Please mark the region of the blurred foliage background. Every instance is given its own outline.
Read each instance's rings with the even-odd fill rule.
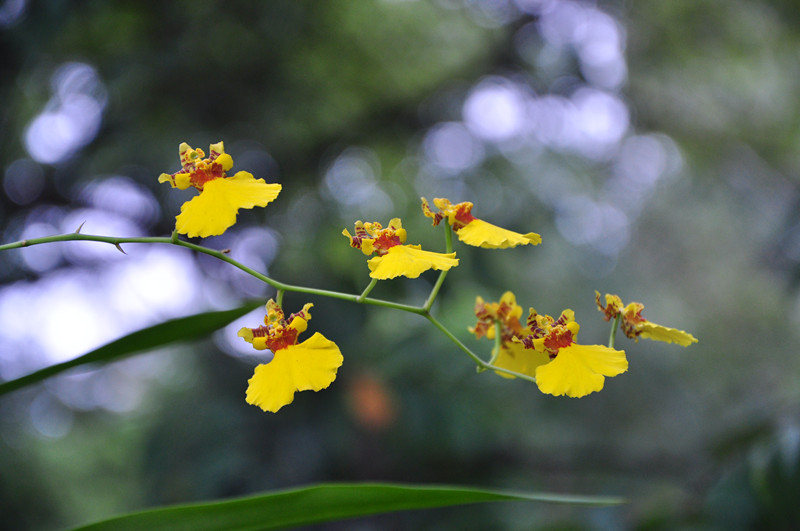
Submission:
[[[0,399],[0,512],[8,529],[54,529],[145,507],[226,497],[319,481],[385,480],[628,496],[625,507],[596,509],[533,504],[469,507],[370,518],[334,529],[638,529],[793,528],[800,491],[800,360],[797,354],[800,264],[800,62],[799,4],[793,1],[696,0],[650,1],[511,0],[134,2],[5,0],[0,6],[0,221],[4,242],[76,230],[117,236],[168,235],[181,203],[192,195],[156,183],[159,173],[177,171],[179,142],[203,148],[222,139],[239,169],[284,185],[282,195],[266,209],[242,212],[233,230],[203,242],[285,282],[358,293],[368,284],[364,259],[339,233],[358,219],[383,222],[402,216],[411,242],[442,250],[442,236],[420,212],[419,196],[474,201],[476,216],[512,229],[542,233],[542,246],[500,252],[456,246],[462,264],[449,275],[434,312],[472,348],[489,350],[468,335],[476,295],[493,301],[510,288],[524,307],[555,315],[568,306],[576,311],[583,343],[604,343],[609,329],[594,307],[594,289],[645,303],[645,318],[692,332],[701,342],[689,348],[617,339],[630,359],[630,370],[583,400],[544,396],[531,384],[483,374],[443,336],[417,316],[287,293],[283,307],[290,313],[313,301],[312,327],[338,343],[346,358],[337,380],[326,392],[301,394],[275,416],[244,403],[244,388],[259,357],[236,342],[236,328],[261,322],[260,310],[205,342],[141,356],[94,371],[72,373]],[[178,248],[128,245],[126,256],[97,244],[66,243],[0,253],[0,378],[9,379],[71,357],[159,320],[272,296],[270,291],[229,266]],[[381,283],[372,294],[420,305],[435,277]]]

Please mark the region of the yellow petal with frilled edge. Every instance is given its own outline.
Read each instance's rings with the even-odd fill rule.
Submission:
[[[232,177],[215,179],[205,183],[203,191],[197,196],[182,205],[181,214],[177,216],[176,230],[190,237],[205,237],[223,234],[226,229],[235,224],[239,208],[249,209],[256,206],[263,207],[275,199],[281,190],[281,184],[268,184],[262,179],[255,179],[250,173],[242,171]]]
[[[507,248],[529,244],[538,245],[542,240],[540,235],[532,232],[526,234],[522,234],[499,227],[482,220],[476,218],[455,232],[459,239],[466,244],[478,247],[494,249]]]
[[[638,337],[670,343],[674,343],[686,347],[693,343],[698,341],[694,336],[684,331],[659,325],[649,322],[645,322],[638,325],[637,327],[641,332]]]
[[[377,279],[390,279],[400,276],[404,276],[408,278],[417,278],[421,273],[430,269],[441,270],[447,270],[458,265],[459,260],[455,257],[455,253],[447,254],[421,250],[419,246],[399,245],[389,249],[386,255],[374,257],[367,262],[371,272],[370,277]]]
[[[176,173],[174,176],[169,174],[164,173],[160,174],[158,181],[160,183],[169,182],[173,188],[177,188],[183,190],[188,189],[191,185],[191,175],[188,173],[182,172],[184,173]]]
[[[555,396],[566,395],[572,397],[582,397],[603,388],[605,376],[615,376],[626,371],[629,366],[624,351],[618,351],[602,345],[580,345],[575,343],[560,349],[555,359],[549,363],[536,368],[536,378],[539,389],[544,393],[551,394]]]
[[[253,377],[248,381],[249,385],[246,392],[246,401],[250,404],[259,406],[264,411],[277,412],[282,406],[292,403],[295,392],[309,390],[318,391],[326,388],[335,380],[338,368],[342,365],[343,357],[337,345],[318,332],[305,341],[277,351],[270,363],[257,366]]]
[[[548,363],[550,359],[549,355],[532,349],[527,349],[520,343],[507,343],[501,347],[500,352],[494,362],[495,366],[511,370],[531,376],[535,376],[536,367]],[[496,371],[497,374],[506,378],[515,378],[515,376]]]

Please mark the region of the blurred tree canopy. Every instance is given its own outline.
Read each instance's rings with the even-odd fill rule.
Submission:
[[[476,295],[492,301],[511,288],[522,306],[557,315],[563,308],[574,308],[586,341],[604,342],[608,330],[594,307],[594,289],[643,302],[652,320],[691,331],[701,342],[688,350],[643,342],[625,344],[632,368],[599,393],[579,400],[544,396],[533,385],[475,373],[472,363],[417,317],[315,298],[313,326],[338,343],[345,357],[339,380],[323,394],[302,393],[287,410],[270,416],[244,403],[244,388],[257,358],[236,349],[230,329],[211,340],[122,362],[94,372],[62,377],[0,400],[0,514],[14,529],[53,529],[144,507],[236,495],[315,481],[368,479],[470,484],[629,496],[627,507],[589,510],[547,506],[439,510],[366,521],[365,528],[420,526],[445,529],[587,527],[661,529],[728,524],[736,506],[741,526],[771,521],[782,509],[763,492],[800,493],[790,466],[754,457],[780,451],[799,458],[800,406],[798,340],[800,117],[799,8],[793,1],[418,0],[225,2],[35,2],[6,0],[0,8],[0,161],[3,172],[0,214],[4,242],[74,230],[85,220],[84,233],[169,235],[184,196],[156,183],[159,173],[177,171],[179,142],[202,148],[223,139],[238,168],[284,186],[280,199],[262,211],[242,211],[235,231],[206,241],[282,281],[358,293],[368,283],[363,259],[340,234],[354,223],[402,217],[411,242],[441,249],[440,237],[420,213],[419,196],[474,201],[476,215],[512,229],[543,234],[543,245],[502,254],[458,247],[462,265],[451,273],[434,312],[468,341]],[[220,264],[175,248],[161,254],[127,246],[128,256],[60,245],[54,253],[0,253],[0,378],[12,378],[58,359],[48,345],[83,348],[81,337],[102,342],[162,318],[273,295]],[[375,295],[419,302],[433,280],[381,282]],[[146,290],[159,281],[173,284],[159,299]],[[285,303],[291,313],[308,301],[289,293]],[[80,326],[69,318],[104,314]]]

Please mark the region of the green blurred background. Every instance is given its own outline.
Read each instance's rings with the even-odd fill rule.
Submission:
[[[599,510],[539,504],[484,506],[393,515],[325,527],[332,529],[676,529],[794,528],[800,520],[800,358],[797,354],[800,264],[800,4],[793,1],[702,0],[643,1],[511,0],[134,2],[6,0],[0,4],[0,223],[3,242],[76,230],[117,236],[168,235],[181,203],[192,195],[156,183],[159,173],[177,171],[179,142],[202,148],[223,139],[237,169],[283,184],[283,193],[269,208],[242,212],[233,230],[202,242],[284,282],[358,293],[369,281],[363,257],[339,233],[358,219],[383,222],[401,216],[411,241],[441,251],[442,236],[419,211],[419,196],[474,201],[476,216],[512,229],[542,233],[542,246],[495,252],[456,246],[462,264],[448,276],[434,313],[474,349],[489,350],[467,334],[476,295],[492,301],[511,288],[522,306],[555,315],[568,306],[576,311],[583,343],[604,343],[609,329],[594,306],[594,289],[645,303],[645,318],[692,332],[701,342],[688,348],[618,339],[630,359],[630,371],[607,381],[605,390],[581,399],[546,397],[532,384],[476,373],[470,360],[419,316],[287,293],[287,313],[313,302],[311,327],[337,342],[346,358],[335,383],[322,393],[303,393],[276,415],[245,404],[244,389],[259,358],[235,341],[238,326],[260,324],[262,309],[206,341],[64,376],[0,399],[0,514],[6,529],[52,530],[145,507],[234,496],[319,481],[382,480],[627,496],[629,505]],[[82,353],[128,332],[170,318],[274,295],[232,267],[172,247],[126,246],[127,256],[97,244],[64,243],[0,254],[0,377],[7,380]],[[379,283],[374,296],[421,304],[436,276]]]

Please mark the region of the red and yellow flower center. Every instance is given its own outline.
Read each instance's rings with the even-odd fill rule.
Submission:
[[[297,344],[299,334],[306,330],[308,321],[311,317],[309,311],[312,306],[311,302],[306,304],[301,311],[290,315],[288,319],[284,317],[284,313],[277,303],[270,299],[267,304],[267,314],[264,320],[265,324],[255,328],[241,328],[238,334],[258,350],[270,349],[273,353]]]
[[[573,335],[571,331],[565,327],[558,327],[550,332],[544,339],[543,345],[550,355],[551,358],[555,358],[559,350],[559,349],[567,347],[573,344]]]
[[[257,338],[265,338],[265,347],[273,352],[280,350],[297,343],[298,330],[294,329],[282,327],[266,326],[263,325],[256,328],[251,329],[254,340]]]
[[[226,170],[217,160],[223,153],[212,148],[208,158],[204,158],[204,154],[203,150],[199,148],[195,149],[191,148],[181,153],[181,160],[183,167],[183,171],[177,173],[188,173],[189,182],[194,187],[202,191],[205,183],[212,180],[226,177]]]
[[[475,314],[478,319],[477,325],[469,330],[478,338],[485,337],[493,338],[495,322],[499,322],[501,330],[501,340],[504,344],[510,342],[515,338],[521,338],[523,334],[523,329],[520,319],[523,309],[517,304],[513,293],[505,292],[499,302],[487,303],[480,297],[476,298]]]
[[[351,246],[355,248],[360,249],[366,254],[370,254],[374,253],[378,256],[382,256],[388,253],[389,249],[403,244],[406,239],[406,231],[402,227],[400,220],[396,218],[391,220],[389,226],[385,229],[379,222],[367,222],[357,221],[355,224],[354,235],[350,236],[346,230],[342,233],[350,238]]]
[[[434,213],[426,199],[422,197],[422,208],[425,215],[433,219],[433,225],[436,226],[446,217],[453,230],[457,231],[471,222],[475,219],[472,215],[471,211],[474,205],[470,202],[464,202],[456,204],[452,204],[448,199],[442,198],[433,198],[434,205],[439,208],[439,212]]]
[[[456,231],[473,221],[475,219],[470,212],[473,206],[472,203],[467,202],[463,203],[460,203],[454,206],[455,211],[453,217],[452,227]]]
[[[206,159],[204,150],[197,148],[193,148],[184,142],[179,147],[182,170],[171,174],[161,174],[159,182],[170,181],[173,186],[182,189],[192,186],[203,192],[204,185],[210,181],[227,177],[226,172],[232,168],[233,164],[232,158],[224,152],[223,142],[210,145],[210,154]]]
[[[545,352],[553,359],[557,356],[560,349],[568,347],[573,344],[580,327],[574,320],[574,312],[570,310],[564,310],[557,320],[548,315],[540,315],[532,307],[527,322],[530,335],[522,338],[523,345],[527,348]]]

